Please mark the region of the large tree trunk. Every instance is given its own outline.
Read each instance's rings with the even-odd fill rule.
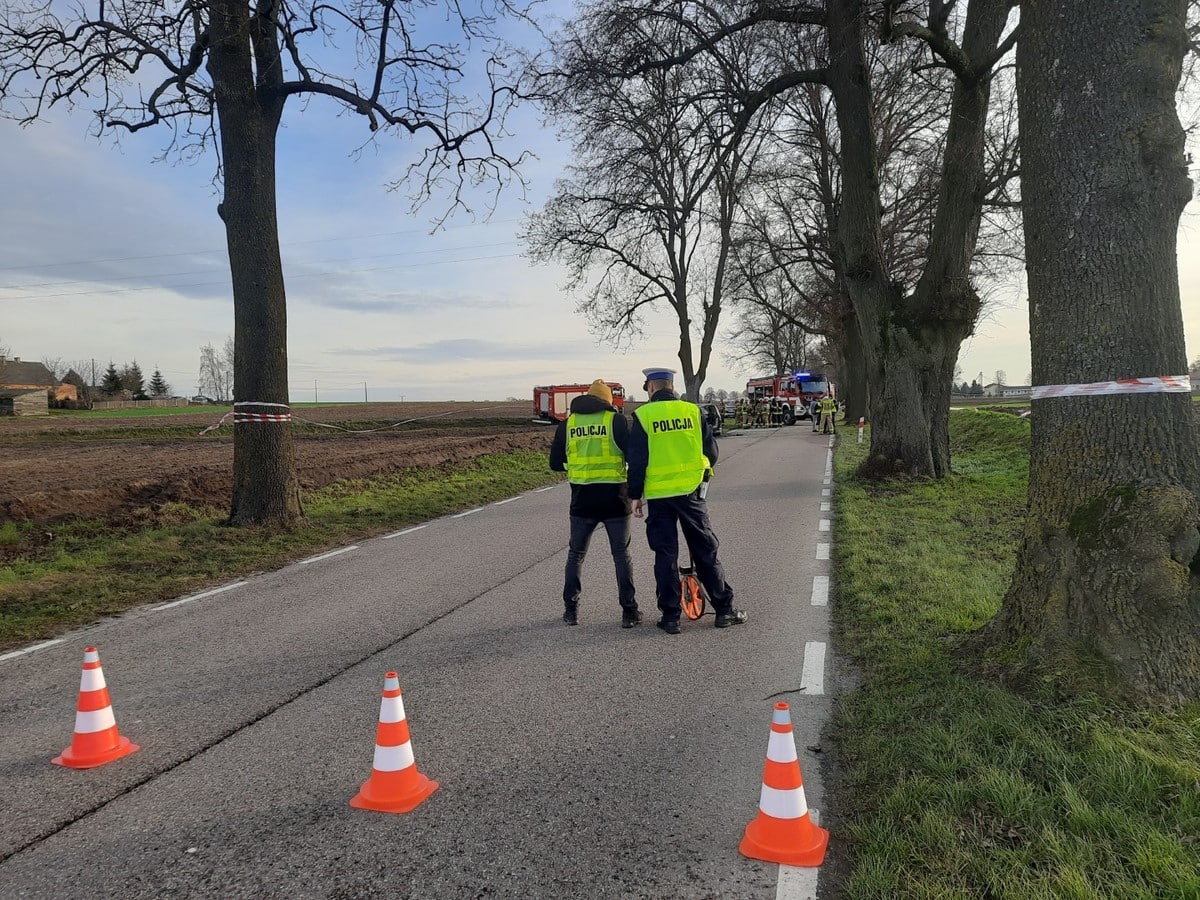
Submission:
[[[836,101],[842,155],[843,199],[838,229],[848,288],[858,319],[870,389],[871,450],[860,471],[867,476],[942,477],[950,472],[948,422],[951,384],[961,342],[973,331],[981,304],[969,278],[977,240],[984,192],[984,141],[990,91],[988,63],[1003,34],[1008,12],[1007,0],[975,0],[969,5],[961,49],[972,70],[957,73],[946,140],[938,204],[923,276],[909,296],[893,283],[883,263],[878,179],[869,74],[863,47],[861,0],[831,0],[829,7],[830,68],[829,85]]]
[[[870,393],[866,366],[858,324],[852,308],[847,300],[841,300],[842,312],[839,318],[838,333],[842,335],[842,376],[843,386],[837,391],[843,406],[845,421],[855,425],[861,418],[867,418]]]
[[[1191,196],[1175,99],[1185,46],[1185,0],[1062,0],[1023,4],[1018,70],[1025,236],[1030,299],[1033,378],[1038,385],[1067,385],[1187,372],[1175,250],[1179,216]],[[1098,654],[1120,687],[1144,698],[1200,699],[1200,456],[1190,397],[1186,392],[1054,397],[1033,401],[1028,518],[1014,579],[988,635],[1006,644],[1024,646],[1033,661],[1076,656],[1092,664]]]
[[[276,214],[275,143],[283,102],[267,89],[278,76],[278,67],[272,64],[273,41],[268,28],[256,28],[249,19],[246,5],[238,0],[219,0],[213,3],[213,46],[207,63],[215,89],[221,143],[224,192],[220,213],[226,228],[234,300],[235,402],[246,404],[235,408],[233,482],[230,522],[236,525],[291,525],[303,519],[288,410],[286,302]],[[257,418],[283,414],[280,419]]]

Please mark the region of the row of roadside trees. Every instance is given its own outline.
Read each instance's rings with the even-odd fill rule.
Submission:
[[[1196,43],[1196,5],[1188,0],[1061,0],[1017,6],[1014,0],[807,0],[748,4],[731,0],[603,0],[582,6],[543,59],[507,80],[496,14],[525,19],[527,10],[500,0],[479,16],[460,1],[449,8],[465,42],[414,42],[421,28],[408,4],[386,0],[367,8],[315,3],[301,14],[280,5],[208,0],[175,8],[134,0],[93,19],[79,9],[14,11],[0,23],[0,103],[28,122],[54,104],[85,97],[104,128],[172,127],[177,146],[218,142],[235,311],[235,394],[244,403],[287,404],[286,310],[275,206],[275,141],[288,99],[321,97],[362,116],[368,127],[424,137],[415,193],[425,197],[447,181],[456,203],[464,182],[505,178],[518,162],[499,151],[504,113],[521,96],[537,96],[576,141],[577,164],[526,233],[531,255],[566,263],[591,321],[633,340],[652,308],[663,308],[679,324],[679,358],[689,395],[700,391],[723,312],[754,306],[825,345],[841,366],[848,410],[873,422],[866,476],[941,478],[951,475],[948,404],[959,350],[980,319],[982,280],[1023,251],[1029,282],[1034,384],[1073,385],[1186,371],[1174,236],[1191,192],[1176,99],[1185,59]],[[1122,687],[1142,697],[1200,698],[1200,459],[1188,396],[1161,392],[1034,402],[1028,522],[1013,584],[984,642],[1021,662],[1102,661]],[[303,518],[289,428],[236,429],[231,522],[293,524]],[[318,63],[327,34],[357,37],[361,79],[338,73],[345,56]],[[461,96],[471,48],[489,64],[476,107]]]

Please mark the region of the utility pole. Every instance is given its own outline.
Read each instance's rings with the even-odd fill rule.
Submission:
[[[368,403],[367,392],[367,382],[363,381],[364,395],[364,403]]]
[[[317,382],[314,378],[314,405],[318,405]]]

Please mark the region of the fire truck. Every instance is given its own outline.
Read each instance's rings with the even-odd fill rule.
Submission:
[[[537,386],[533,387],[534,416],[533,422],[541,424],[553,424],[564,420],[568,417],[571,401],[577,397],[586,394],[591,386],[590,384],[579,384]],[[623,386],[616,382],[606,382],[613,395],[613,405],[618,411],[622,411],[625,403],[625,394]]]
[[[835,387],[824,374],[801,370],[750,379],[746,385],[746,393],[752,402],[766,402],[776,398],[787,403],[784,413],[783,423],[788,426],[801,419],[810,418],[809,403],[823,393],[835,396]]]

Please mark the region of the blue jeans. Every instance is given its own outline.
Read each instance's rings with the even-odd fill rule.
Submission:
[[[599,525],[603,525],[607,534],[615,567],[619,603],[623,609],[632,611],[637,609],[630,551],[630,515],[603,520],[570,515],[570,535],[563,594],[564,605],[577,604],[581,589],[580,570],[587,553],[591,535]]]

